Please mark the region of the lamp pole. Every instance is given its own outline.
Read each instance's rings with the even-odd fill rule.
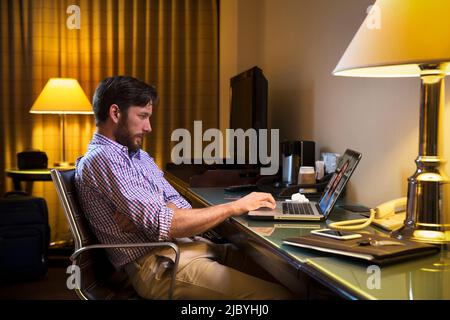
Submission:
[[[68,167],[69,165],[69,163],[64,159],[66,159],[65,154],[65,114],[63,113],[61,114],[59,114],[60,122],[60,131],[61,149],[61,160],[60,162],[56,162],[55,165],[57,167]]]
[[[398,238],[409,238],[416,241],[431,243],[450,243],[450,209],[449,205],[450,195],[450,185],[449,180],[442,168],[444,161],[441,155],[443,144],[442,122],[444,107],[444,90],[445,64],[425,64],[420,66],[421,72],[421,94],[419,138],[419,154],[416,160],[417,170],[408,180],[407,214],[404,226],[392,234]]]

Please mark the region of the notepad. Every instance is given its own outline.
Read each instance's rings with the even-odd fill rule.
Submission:
[[[361,238],[349,240],[339,240],[311,234],[306,236],[287,238],[283,240],[283,244],[305,248],[338,255],[346,256],[357,259],[364,260],[377,265],[386,265],[417,258],[439,252],[440,247],[432,245],[405,240],[399,240],[382,235],[372,234],[362,234]]]

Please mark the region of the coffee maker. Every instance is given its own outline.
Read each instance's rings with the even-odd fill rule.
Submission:
[[[297,184],[298,174],[300,166],[315,166],[315,141],[307,141],[301,140],[299,141],[286,141],[281,143],[281,149],[282,177],[281,186],[285,187]]]
[[[286,141],[281,143],[282,173],[282,179],[281,183],[283,187],[297,184],[297,180],[299,167],[300,163],[300,141]]]

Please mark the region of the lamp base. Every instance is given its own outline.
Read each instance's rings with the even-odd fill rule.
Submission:
[[[64,168],[73,166],[75,164],[64,161],[59,161],[61,162],[56,162],[54,163],[54,167],[60,168]]]
[[[450,209],[448,200],[450,199],[450,182],[436,171],[432,173],[421,170],[409,179],[408,190],[407,215],[403,227],[393,232],[391,236],[401,239],[408,239],[414,241],[435,244],[450,244]]]

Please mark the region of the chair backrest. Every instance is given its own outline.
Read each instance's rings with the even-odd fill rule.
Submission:
[[[79,267],[81,277],[80,287],[75,289],[78,296],[82,299],[136,299],[138,296],[129,283],[128,278],[124,273],[116,272],[114,268],[108,259],[105,249],[88,250],[79,255],[73,264]],[[75,187],[75,170],[61,170],[51,169],[51,175],[57,191],[58,197],[62,205],[74,239],[75,246],[75,250],[91,245],[100,243],[90,229],[89,224],[79,204]]]

